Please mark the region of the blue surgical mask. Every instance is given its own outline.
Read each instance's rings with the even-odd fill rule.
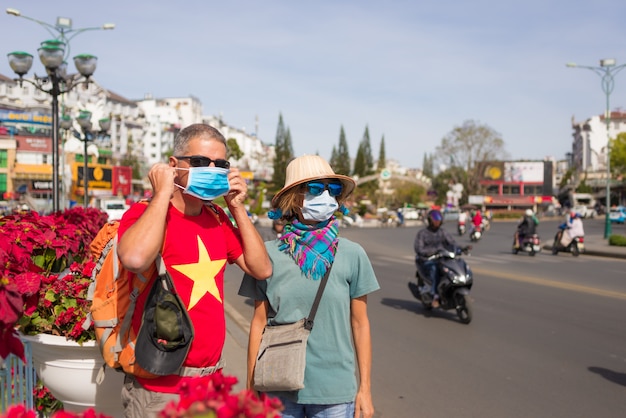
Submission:
[[[190,167],[189,169],[185,168],[176,168],[179,170],[189,170],[187,182],[187,186],[183,187],[177,184],[175,185],[183,190],[183,193],[190,195],[202,200],[209,201],[221,196],[226,195],[230,189],[230,185],[228,179],[229,170],[224,168],[212,167]]]
[[[314,196],[308,193],[305,194],[302,210],[303,219],[313,221],[322,222],[327,220],[337,211],[339,206],[335,197],[331,197],[327,189],[319,196]]]

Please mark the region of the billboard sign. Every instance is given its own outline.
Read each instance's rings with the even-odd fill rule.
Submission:
[[[542,183],[544,179],[544,162],[504,162],[504,182],[525,183]]]

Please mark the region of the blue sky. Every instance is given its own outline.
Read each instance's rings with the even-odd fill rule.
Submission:
[[[0,18],[1,55],[20,49],[35,54],[39,43],[51,36],[38,24],[3,13],[7,6],[18,9],[27,16],[54,24],[57,16],[73,18],[74,29],[114,22],[116,30],[83,32],[71,41],[71,54],[91,53],[99,57],[95,79],[106,88],[133,100],[150,93],[155,97],[198,96],[206,114],[221,114],[228,124],[254,133],[257,116],[259,138],[273,144],[280,112],[290,130],[296,155],[318,153],[328,159],[343,124],[352,158],[368,125],[375,159],[384,134],[387,156],[408,167],[420,167],[425,153],[432,153],[446,134],[469,118],[500,132],[512,159],[563,158],[571,148],[571,118],[579,121],[604,112],[605,98],[598,76],[589,70],[565,68],[566,62],[598,66],[600,58],[615,58],[618,64],[626,63],[626,2],[622,0],[539,0],[515,1],[457,0],[315,1],[231,1],[111,0],[104,2],[3,0]],[[626,70],[616,76],[611,108],[626,107]],[[0,61],[0,74],[14,76],[5,58]],[[42,75],[42,66],[37,61],[33,70]]]

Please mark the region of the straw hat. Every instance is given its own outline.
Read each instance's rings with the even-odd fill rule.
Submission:
[[[286,170],[286,178],[284,187],[272,198],[272,206],[276,207],[280,197],[290,190],[299,185],[313,180],[324,179],[338,179],[343,185],[344,191],[341,196],[347,197],[354,189],[357,183],[351,178],[344,175],[335,174],[329,164],[322,158],[316,155],[306,155],[296,158],[289,163]]]

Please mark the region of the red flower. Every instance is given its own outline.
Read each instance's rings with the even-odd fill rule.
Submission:
[[[3,238],[0,242],[0,334],[13,335],[10,331],[17,325],[20,331],[27,334],[48,333],[65,336],[80,343],[95,338],[93,329],[83,330],[82,327],[89,309],[89,302],[86,298],[92,272],[95,264],[88,258],[89,245],[108,217],[105,213],[93,208],[76,208],[46,216],[41,216],[34,212],[16,214],[0,218],[0,234]],[[16,352],[14,340],[2,338],[0,342],[0,356],[6,357],[7,353]]]
[[[226,376],[219,372],[208,376],[194,378],[180,385],[177,392],[181,395],[179,403],[172,402],[159,414],[163,418],[178,418],[200,416],[211,416],[208,412],[213,412],[217,418],[266,418],[279,417],[283,406],[277,398],[271,399],[264,394],[258,397],[254,391],[244,390],[237,394],[231,394],[232,388],[237,382],[236,377]]]

